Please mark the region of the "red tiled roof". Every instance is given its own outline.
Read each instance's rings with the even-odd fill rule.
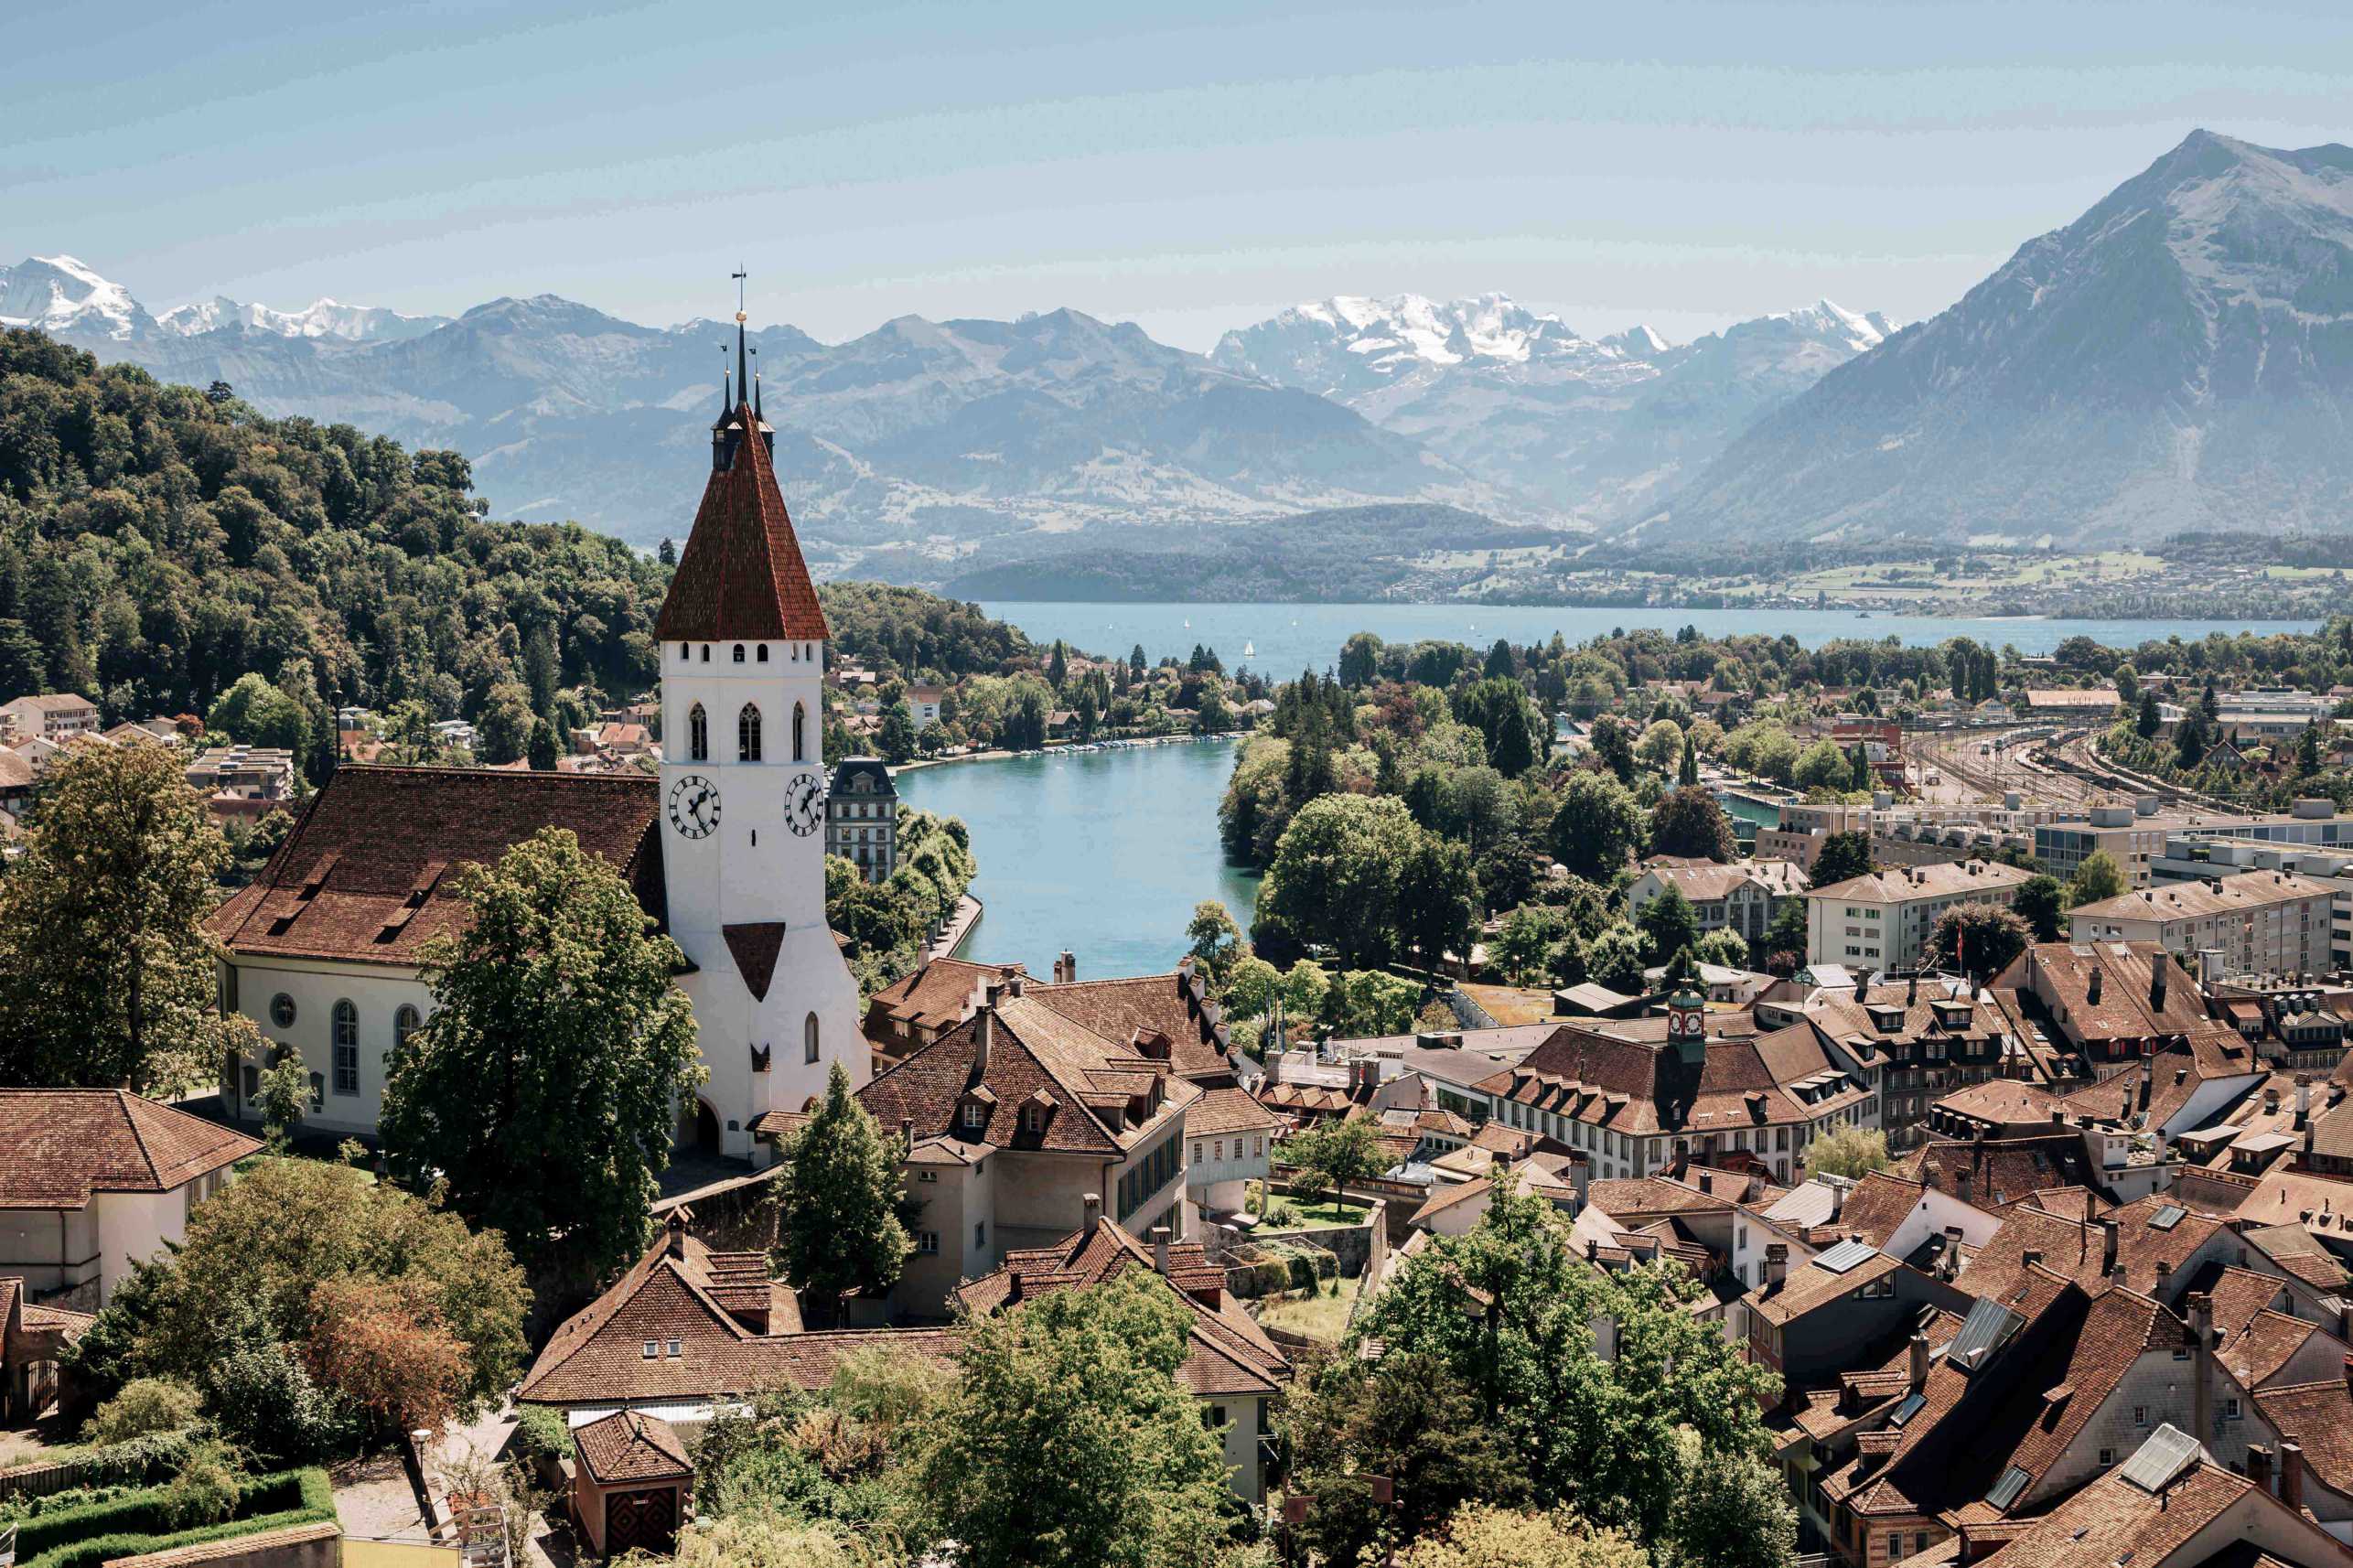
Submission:
[[[96,1191],[165,1193],[259,1151],[257,1140],[122,1090],[25,1089],[0,1091],[0,1208],[81,1209]]]
[[[1187,1136],[1215,1135],[1254,1131],[1272,1131],[1282,1123],[1246,1091],[1239,1088],[1224,1087],[1207,1090],[1187,1113]]]
[[[766,441],[756,435],[740,442],[731,467],[711,475],[658,621],[657,639],[663,641],[825,639],[830,634],[779,489]],[[757,424],[747,403],[731,415],[748,432]]]
[[[259,878],[224,902],[206,921],[208,929],[233,953],[414,965],[427,940],[462,927],[467,908],[455,892],[456,872],[463,863],[489,864],[543,827],[565,828],[629,880],[651,918],[662,922],[666,909],[658,822],[660,781],[648,775],[600,775],[345,766],[318,791]]]
[[[1101,1036],[1026,994],[1003,997],[996,1012],[984,1070],[980,1070],[979,1027],[987,1015],[977,1015],[888,1068],[857,1092],[861,1101],[886,1131],[909,1121],[916,1141],[943,1134],[973,1144],[1057,1152],[1106,1154],[1127,1149],[1173,1107],[1189,1105],[1202,1091],[1196,1086],[1162,1074],[1162,1064]],[[1042,1131],[1026,1131],[1021,1110],[1034,1094],[1048,1107]],[[986,1119],[980,1128],[964,1127],[960,1108],[980,1090]],[[1150,1109],[1145,1121],[1132,1123],[1128,1111],[1140,1099]],[[1155,1083],[1165,1099],[1154,1103]]]
[[[692,1476],[693,1466],[682,1440],[666,1422],[639,1411],[620,1411],[575,1428],[572,1434],[580,1462],[591,1480],[603,1484],[676,1478]]]

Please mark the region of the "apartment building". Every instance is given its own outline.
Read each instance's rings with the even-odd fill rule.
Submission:
[[[1945,910],[1966,903],[2010,904],[2029,873],[1999,862],[1972,861],[1894,868],[1867,874],[1808,893],[1808,963],[1832,963],[1864,969],[1910,966],[1917,961]]]
[[[2070,913],[2070,937],[2075,941],[2155,941],[2180,959],[2192,960],[2204,950],[2218,950],[2227,972],[2321,972],[2331,966],[2336,886],[2289,872],[2257,872],[2154,886],[2080,907]]]

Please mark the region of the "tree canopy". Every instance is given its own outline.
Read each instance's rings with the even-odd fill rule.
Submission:
[[[566,830],[543,829],[489,866],[467,866],[457,885],[469,916],[464,927],[428,948],[425,972],[436,1004],[426,1022],[390,1054],[381,1126],[390,1165],[404,1180],[421,1188],[444,1180],[452,1206],[476,1222],[497,1227],[528,1262],[595,1277],[636,1254],[647,1241],[648,1207],[668,1157],[681,1111],[704,1078],[689,1003],[672,980],[683,960],[674,943],[652,931],[629,884]]]

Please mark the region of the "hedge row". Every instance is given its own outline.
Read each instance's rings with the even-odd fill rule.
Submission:
[[[17,1545],[21,1568],[96,1568],[109,1560],[165,1551],[294,1525],[333,1520],[336,1517],[331,1484],[324,1468],[310,1468],[247,1478],[240,1487],[237,1518],[212,1525],[172,1531],[161,1512],[160,1489],[42,1517],[19,1527]]]

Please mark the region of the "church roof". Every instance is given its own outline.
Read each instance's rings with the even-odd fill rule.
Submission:
[[[776,478],[771,453],[759,420],[747,404],[742,404],[729,416],[754,437],[735,443],[733,461],[712,473],[660,616],[656,637],[663,641],[823,639],[830,635]]]
[[[454,889],[462,863],[489,864],[543,826],[565,828],[629,879],[651,918],[666,919],[656,779],[636,774],[589,775],[346,765],[313,797],[291,833],[255,882],[233,895],[207,918],[207,928],[231,953],[414,965],[426,940],[460,926],[466,907]]]

